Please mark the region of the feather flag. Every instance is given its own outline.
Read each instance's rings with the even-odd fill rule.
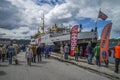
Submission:
[[[74,53],[74,48],[76,47],[78,39],[78,25],[77,25],[73,26],[73,27],[71,31],[70,46],[70,54],[73,55],[74,55],[75,51]]]
[[[104,61],[108,60],[109,55],[108,52],[108,48],[110,35],[111,30],[112,26],[112,23],[110,23],[106,25],[103,30],[101,35],[100,44],[100,61]]]

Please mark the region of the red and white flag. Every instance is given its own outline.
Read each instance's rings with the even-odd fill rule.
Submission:
[[[75,53],[74,48],[76,47],[78,39],[78,25],[77,25],[73,26],[73,28],[71,30],[70,45],[70,55],[74,55]]]
[[[103,19],[101,20],[106,20],[108,17],[106,14],[101,11],[99,11],[98,19],[99,18]]]

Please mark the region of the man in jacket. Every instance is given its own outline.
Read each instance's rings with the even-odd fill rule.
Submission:
[[[96,60],[96,65],[100,66],[101,65],[100,62],[100,47],[98,42],[94,49],[94,53]]]
[[[12,64],[12,60],[14,53],[15,53],[14,48],[12,44],[10,44],[8,48],[9,56],[9,64]]]
[[[38,45],[37,50],[38,62],[41,61],[42,61],[42,54],[44,49],[42,45],[40,46],[39,47]]]
[[[79,51],[78,46],[77,44],[74,50],[75,52],[75,60],[78,61],[78,57]]]
[[[35,64],[36,62],[36,54],[37,52],[36,45],[32,45],[31,48],[33,52],[33,58],[32,60]]]
[[[120,58],[120,43],[119,41],[118,46],[117,44],[114,48],[114,52],[115,64],[115,73],[118,73],[119,72],[119,68]]]
[[[93,53],[92,42],[89,42],[87,46],[87,49],[86,49],[88,53],[88,64],[92,64]]]
[[[69,47],[67,43],[64,47],[64,54],[65,52],[64,57],[66,59],[68,59],[69,51]]]

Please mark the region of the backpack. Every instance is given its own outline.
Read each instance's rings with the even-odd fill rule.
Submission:
[[[48,46],[46,49],[47,53],[49,50]]]

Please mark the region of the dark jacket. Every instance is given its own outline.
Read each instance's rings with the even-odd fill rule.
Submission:
[[[37,54],[39,54],[37,55],[42,54],[43,50],[43,49],[44,48],[39,46],[37,49]]]

